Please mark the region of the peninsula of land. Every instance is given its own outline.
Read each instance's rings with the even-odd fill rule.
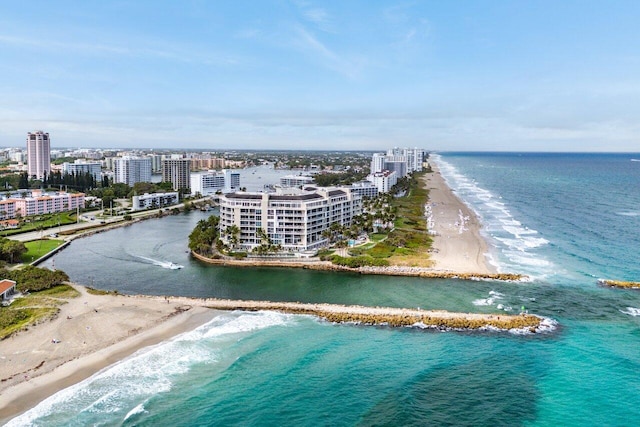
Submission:
[[[455,195],[442,176],[436,163],[431,163],[432,172],[422,175],[420,185],[428,191],[428,200],[424,200],[425,210],[429,212],[429,216],[424,218],[424,230],[430,232],[432,240],[430,248],[409,259],[400,257],[388,259],[390,266],[374,266],[348,267],[315,258],[253,258],[235,259],[231,257],[219,256],[213,258],[192,252],[193,257],[210,264],[221,265],[271,267],[285,267],[356,272],[363,274],[406,276],[433,278],[483,279],[512,281],[523,280],[523,276],[519,274],[500,273],[488,260],[489,249],[485,240],[480,232],[481,224],[476,214]],[[345,256],[349,251],[342,249],[337,252]]]

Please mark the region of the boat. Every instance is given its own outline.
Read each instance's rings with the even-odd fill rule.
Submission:
[[[174,270],[179,269],[185,268],[182,265],[171,262],[170,262],[167,264],[167,268]]]

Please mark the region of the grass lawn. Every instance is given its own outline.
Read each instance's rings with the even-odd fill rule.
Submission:
[[[50,239],[43,239],[34,241],[26,242],[25,245],[27,248],[27,252],[22,255],[22,260],[25,264],[33,261],[39,258],[45,254],[55,249],[64,243],[64,240]]]
[[[22,233],[30,231],[45,230],[58,227],[58,225],[64,225],[76,223],[76,214],[74,210],[73,212],[63,212],[59,214],[49,214],[39,215],[35,218],[26,218],[31,222],[25,222],[17,229],[11,229],[3,230],[0,235],[5,237],[11,235]],[[46,231],[42,232],[49,234]]]

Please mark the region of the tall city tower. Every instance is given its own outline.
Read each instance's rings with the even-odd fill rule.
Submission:
[[[51,170],[50,165],[51,158],[50,151],[50,142],[49,133],[45,133],[42,131],[35,131],[27,133],[27,151],[28,173],[30,178],[42,179],[45,175],[49,175]]]

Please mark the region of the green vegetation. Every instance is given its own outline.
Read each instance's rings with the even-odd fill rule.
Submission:
[[[340,173],[322,173],[315,175],[314,180],[317,185],[323,187],[327,186],[344,185],[352,184],[352,183],[363,180],[367,175],[367,173],[363,171],[359,172],[351,171]]]
[[[27,217],[20,220],[20,227],[17,229],[7,229],[0,232],[1,236],[6,236],[33,231],[40,231],[44,233],[44,230],[54,228],[61,225],[74,224],[77,220],[75,212],[59,212],[61,213],[39,215],[32,217]]]
[[[54,250],[64,243],[64,240],[48,239],[43,239],[39,240],[23,243],[26,248],[26,252],[21,255],[22,262],[27,263],[31,262]]]
[[[219,218],[212,214],[208,219],[199,221],[194,229],[189,236],[189,249],[201,255],[208,256],[215,253],[215,246],[218,241],[218,226]]]
[[[426,229],[423,207],[428,198],[428,192],[422,185],[421,178],[426,172],[413,174],[400,180],[393,190],[393,194],[403,194],[402,198],[386,194],[365,201],[365,212],[361,215],[354,218],[352,227],[347,228],[336,226],[327,231],[326,236],[331,241],[348,238],[356,238],[362,231],[381,230],[369,235],[370,243],[357,247],[348,249],[349,256],[360,259],[354,264],[362,263],[362,259],[368,260],[369,265],[379,265],[374,263],[385,260],[386,264],[420,266],[430,266],[428,253],[432,240]],[[383,232],[390,224],[394,225],[388,233]],[[337,257],[333,262],[337,264],[345,262]]]
[[[95,295],[117,295],[120,293],[116,290],[109,290],[111,291],[97,289],[90,287],[85,287],[87,292],[90,294]]]
[[[372,235],[378,243],[371,248],[360,251],[360,255],[367,255],[379,259],[389,259],[390,263],[398,265],[408,265],[427,266],[431,263],[428,259],[428,250],[431,246],[432,240],[426,229],[423,208],[424,204],[428,198],[428,191],[421,184],[420,178],[426,173],[422,172],[400,180],[395,189],[396,192],[404,192],[405,196],[391,198],[389,202],[392,212],[395,212],[394,227],[384,239],[383,234]]]
[[[9,307],[0,307],[0,339],[4,339],[13,333],[38,322],[46,318],[54,317],[59,311],[58,306],[66,303],[66,299],[78,297],[81,294],[69,285],[58,285],[38,292],[34,292],[16,300]]]
[[[21,255],[26,252],[26,248],[24,243],[12,240],[0,236],[0,260],[8,262],[12,264],[16,261],[20,259]]]
[[[27,291],[34,292],[44,290],[63,283],[69,280],[67,274],[60,270],[54,271],[27,265],[22,268],[9,270],[0,267],[0,277],[16,281],[18,291],[23,292]]]
[[[330,259],[332,263],[337,265],[344,266],[352,268],[357,268],[365,266],[388,266],[389,262],[386,260],[373,258],[368,256],[346,257],[342,257],[338,255],[333,255]]]

